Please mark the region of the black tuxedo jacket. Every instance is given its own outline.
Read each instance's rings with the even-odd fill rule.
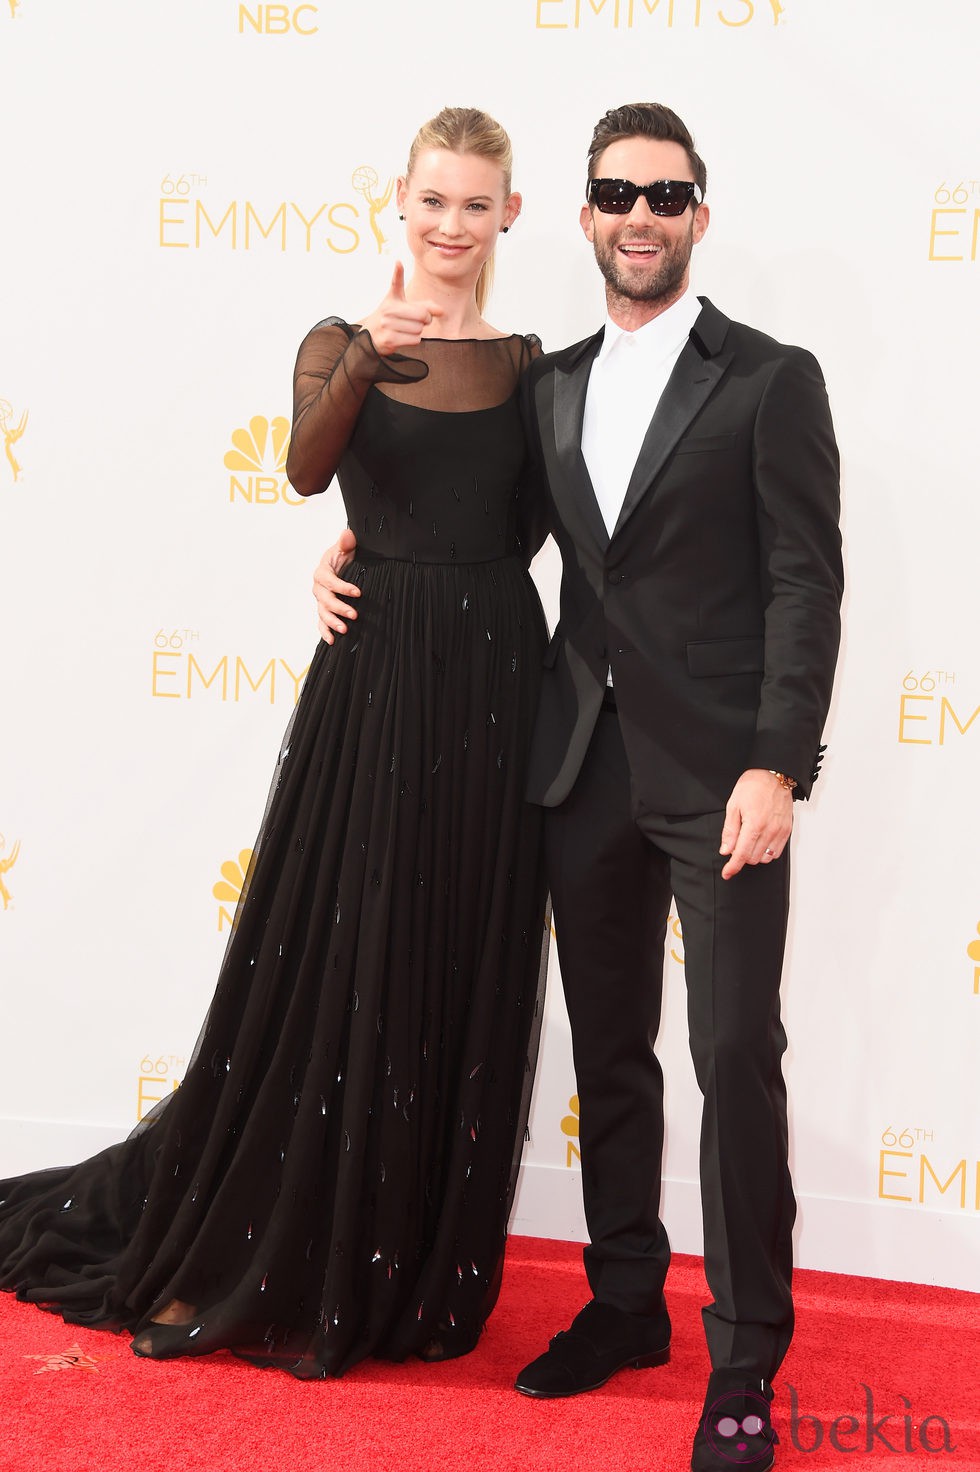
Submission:
[[[818,768],[839,640],[839,611],[843,580],[839,529],[839,460],[823,378],[813,355],[731,321],[707,299],[651,419],[616,528],[609,537],[580,451],[586,388],[602,333],[532,363],[524,387],[529,436],[563,562],[559,624],[548,651],[530,765],[529,798],[548,807],[561,803],[571,790],[590,741],[611,669],[637,809],[670,815],[722,810],[740,773],[749,768],[775,769],[797,778],[799,796],[807,796]]]

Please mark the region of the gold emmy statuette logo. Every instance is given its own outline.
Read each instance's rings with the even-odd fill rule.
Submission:
[[[566,1150],[566,1167],[570,1169],[574,1160],[581,1160],[580,1150],[575,1142],[579,1140],[580,1110],[578,1094],[573,1094],[569,1100],[570,1114],[563,1117],[560,1126],[562,1133],[569,1138]]]
[[[240,851],[237,860],[229,860],[222,864],[220,872],[223,877],[212,887],[212,894],[219,903],[218,930],[222,931],[226,924],[234,928],[235,923],[234,912],[225,908],[226,904],[237,906],[244,892],[253,853],[251,847]]]
[[[15,423],[15,413],[11,404],[4,399],[0,399],[0,431],[3,437],[5,455],[12,472],[14,482],[19,481],[22,469],[14,454],[13,447],[23,435],[28,419],[28,411],[24,411],[17,423]]]
[[[378,217],[390,202],[393,193],[394,181],[390,179],[380,197],[375,194],[380,182],[377,172],[368,165],[357,167],[352,175],[352,185],[364,198],[369,208],[369,224],[376,241],[378,252],[381,253],[386,240],[378,222]]]
[[[107,1360],[109,1356],[101,1355],[93,1356],[83,1351],[76,1342],[67,1350],[61,1354],[43,1355],[26,1355],[24,1359],[40,1361],[40,1365],[33,1373],[38,1374],[67,1370],[79,1370],[91,1373],[99,1373],[98,1362]]]
[[[9,854],[4,855],[3,851],[6,845],[5,837],[0,833],[0,898],[4,912],[8,909],[12,901],[12,897],[4,881],[7,874],[13,867],[17,860],[20,850],[20,840],[15,841]]]
[[[974,994],[980,996],[980,939],[975,939],[967,947],[967,954],[974,963],[973,982],[973,988]],[[980,923],[977,927],[978,936],[980,936]]]
[[[289,444],[289,420],[279,415],[270,421],[262,415],[252,416],[247,428],[236,429],[231,436],[233,448],[224,455],[224,466],[232,472],[229,485],[229,501],[240,499],[250,504],[275,504],[281,501],[291,505],[301,505],[304,498],[293,494],[284,473]],[[247,479],[242,479],[233,472],[243,473]]]
[[[12,19],[16,18],[16,13],[22,0],[9,0],[10,12],[10,18]]]

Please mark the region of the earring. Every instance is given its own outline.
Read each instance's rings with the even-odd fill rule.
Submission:
[[[400,221],[404,221],[405,219],[405,215],[400,213],[398,217]]]
[[[501,233],[508,233],[510,227],[508,226],[503,226],[501,230]]]

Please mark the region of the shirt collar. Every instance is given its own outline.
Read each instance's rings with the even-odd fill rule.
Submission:
[[[702,304],[694,293],[687,289],[681,297],[663,312],[631,333],[615,324],[607,313],[602,343],[595,360],[596,367],[606,361],[623,338],[631,337],[646,361],[654,362],[661,361],[682,347],[701,312]]]

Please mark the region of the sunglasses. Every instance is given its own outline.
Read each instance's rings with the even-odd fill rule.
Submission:
[[[588,185],[588,198],[602,213],[618,215],[630,214],[640,196],[644,197],[652,213],[656,215],[676,217],[682,215],[693,198],[700,204],[704,194],[694,182],[662,179],[641,187],[629,180],[608,178],[592,178]]]

